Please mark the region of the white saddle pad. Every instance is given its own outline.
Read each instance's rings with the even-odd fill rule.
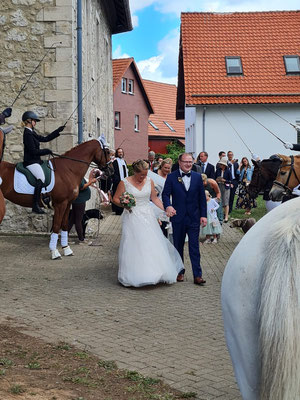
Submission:
[[[14,188],[15,192],[22,194],[33,194],[34,192],[35,187],[29,184],[24,174],[21,173],[15,169],[14,178]],[[53,168],[51,161],[49,161],[49,163],[51,171],[51,176],[50,183],[47,187],[42,189],[42,193],[46,193],[50,192],[53,188],[55,183],[55,176]]]
[[[2,184],[2,180],[0,176],[0,186]]]

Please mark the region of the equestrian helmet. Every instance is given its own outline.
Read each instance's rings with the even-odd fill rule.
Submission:
[[[40,121],[40,120],[37,115],[38,114],[36,114],[32,111],[26,111],[22,116],[22,120],[23,122],[30,119],[34,120],[38,122]]]

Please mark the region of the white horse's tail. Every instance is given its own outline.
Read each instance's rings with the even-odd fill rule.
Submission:
[[[262,364],[260,400],[298,400],[300,396],[300,269],[300,221],[299,210],[295,211],[281,219],[272,226],[273,233],[266,239],[265,257],[262,269],[262,277],[261,300],[259,312],[260,322],[260,352]]]

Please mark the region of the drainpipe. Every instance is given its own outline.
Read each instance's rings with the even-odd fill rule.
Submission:
[[[82,99],[82,0],[77,0],[77,92],[78,114],[78,143],[82,143],[83,139],[83,122]]]
[[[203,151],[205,151],[205,123],[206,111],[206,107],[203,107],[202,125],[202,133],[203,147]]]

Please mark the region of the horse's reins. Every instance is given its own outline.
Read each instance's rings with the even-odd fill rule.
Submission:
[[[285,190],[285,193],[290,192],[288,193],[292,193],[292,188],[291,190],[288,186],[289,181],[291,177],[291,176],[293,172],[299,184],[300,182],[300,181],[294,168],[294,156],[290,156],[291,162],[290,164],[285,165],[285,167],[289,167],[290,166],[288,177],[285,183],[285,184],[276,180],[273,183],[273,185],[277,186]],[[279,173],[281,169],[282,168],[279,168]]]
[[[99,166],[96,163],[92,162],[88,162],[83,160],[77,159],[70,157],[58,154],[59,153],[52,153],[54,157],[55,156],[61,158],[66,159],[77,162],[80,162],[85,164],[89,166],[91,165],[97,167]],[[111,163],[113,161],[109,160],[111,161],[106,162],[104,169],[108,167]]]
[[[219,109],[222,114],[232,128],[243,143],[250,153],[252,157],[253,153],[249,147],[238,132],[228,118],[221,109],[221,107],[219,107]]]

